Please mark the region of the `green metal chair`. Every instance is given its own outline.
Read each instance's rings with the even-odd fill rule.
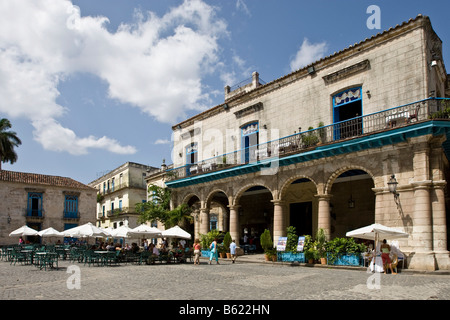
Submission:
[[[84,265],[88,264],[88,266],[94,265],[95,264],[99,265],[102,261],[101,257],[92,250],[86,250],[83,255]]]

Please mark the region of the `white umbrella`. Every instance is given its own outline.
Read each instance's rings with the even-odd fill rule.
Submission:
[[[132,229],[132,236],[141,237],[145,237],[147,236],[155,238],[161,236],[161,230],[157,229],[158,228],[147,226],[149,225],[142,224]]]
[[[104,229],[99,228],[94,226],[91,222],[86,223],[86,224],[69,229],[66,230],[62,232],[64,236],[69,237],[106,237],[110,236],[110,233]]]
[[[64,234],[51,227],[48,228],[43,230],[42,230],[38,232],[39,236],[44,237],[64,237]]]
[[[163,237],[167,237],[187,239],[191,239],[191,234],[190,234],[178,226],[176,226],[169,229],[162,231],[162,235]]]
[[[407,238],[409,234],[400,230],[375,223],[371,225],[350,231],[346,233],[346,237],[352,237],[377,241],[380,237],[384,239],[388,239]]]
[[[115,229],[110,230],[111,236],[113,236],[115,238],[127,238],[133,236],[133,233],[131,228],[127,226],[123,225]]]
[[[371,225],[350,231],[346,233],[346,237],[352,237],[371,240],[374,240],[375,244],[374,249],[375,256],[377,254],[379,238],[387,239],[408,238],[409,234],[400,230],[375,223]],[[369,267],[379,272],[383,272],[383,267],[378,265],[378,262],[374,263],[373,259]],[[378,259],[382,259],[377,257],[376,257]]]
[[[31,228],[25,225],[13,231],[9,234],[10,237],[25,236],[34,236],[38,235],[38,231]]]

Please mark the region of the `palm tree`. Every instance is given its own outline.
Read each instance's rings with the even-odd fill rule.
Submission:
[[[21,140],[17,137],[16,133],[12,131],[7,130],[11,128],[11,124],[9,120],[5,118],[0,120],[0,160],[1,158],[0,165],[0,171],[1,169],[1,163],[9,162],[12,164],[16,162],[18,158],[17,154],[13,148],[22,144]]]
[[[152,200],[144,203],[140,203],[136,204],[136,211],[140,213],[139,222],[144,223],[148,221],[153,221],[157,220],[161,222],[168,228],[178,225],[184,226],[185,225],[192,222],[193,218],[190,214],[191,212],[190,208],[185,204],[180,205],[172,210],[170,209],[171,191],[169,188],[163,188],[152,184],[147,190],[152,194]]]

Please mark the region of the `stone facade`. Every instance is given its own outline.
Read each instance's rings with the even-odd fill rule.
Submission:
[[[0,244],[16,244],[18,239],[9,237],[9,233],[25,224],[39,231],[51,227],[60,231],[89,222],[95,221],[96,193],[94,189],[70,178],[45,175],[1,170],[0,175],[0,215]]]
[[[96,216],[97,226],[104,228],[116,228],[123,225],[133,228],[138,225],[138,214],[135,209],[135,205],[147,200],[146,181],[146,176],[154,172],[157,168],[132,162],[128,162],[88,184],[97,190],[97,197]]]
[[[209,232],[210,216],[213,206],[225,208],[223,225],[241,245],[244,233],[258,237],[266,227],[270,230],[275,243],[280,236],[285,236],[288,225],[295,225],[300,234],[315,234],[319,228],[324,229],[328,238],[343,237],[346,232],[376,222],[409,232],[409,239],[399,239],[400,248],[408,257],[407,268],[433,270],[450,268],[448,246],[447,180],[449,173],[446,141],[450,126],[448,120],[431,121],[429,116],[444,106],[445,100],[429,97],[445,97],[448,92],[448,77],[442,59],[442,42],[432,29],[429,17],[420,16],[315,62],[308,66],[266,84],[259,83],[257,73],[253,74],[252,83],[235,92],[225,87],[225,102],[174,126],[174,168],[166,171],[166,185],[173,189],[174,204],[187,203],[192,206],[197,217],[196,234]],[[399,197],[390,193],[387,184],[393,174],[397,180]]]

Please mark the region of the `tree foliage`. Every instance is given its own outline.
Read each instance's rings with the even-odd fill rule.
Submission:
[[[139,223],[143,223],[151,221],[159,221],[164,224],[165,228],[169,228],[178,225],[182,226],[188,223],[192,222],[193,217],[190,215],[191,211],[189,207],[185,204],[183,204],[171,210],[170,206],[171,194],[171,190],[168,188],[164,188],[154,185],[148,187],[148,192],[152,195],[152,199],[144,203],[140,203],[136,204],[136,209],[140,214],[139,219]]]
[[[9,162],[12,164],[16,162],[18,158],[17,154],[13,148],[22,144],[21,140],[17,136],[16,132],[8,131],[11,127],[11,122],[7,119],[4,118],[0,120],[0,167],[1,170],[1,163]]]

